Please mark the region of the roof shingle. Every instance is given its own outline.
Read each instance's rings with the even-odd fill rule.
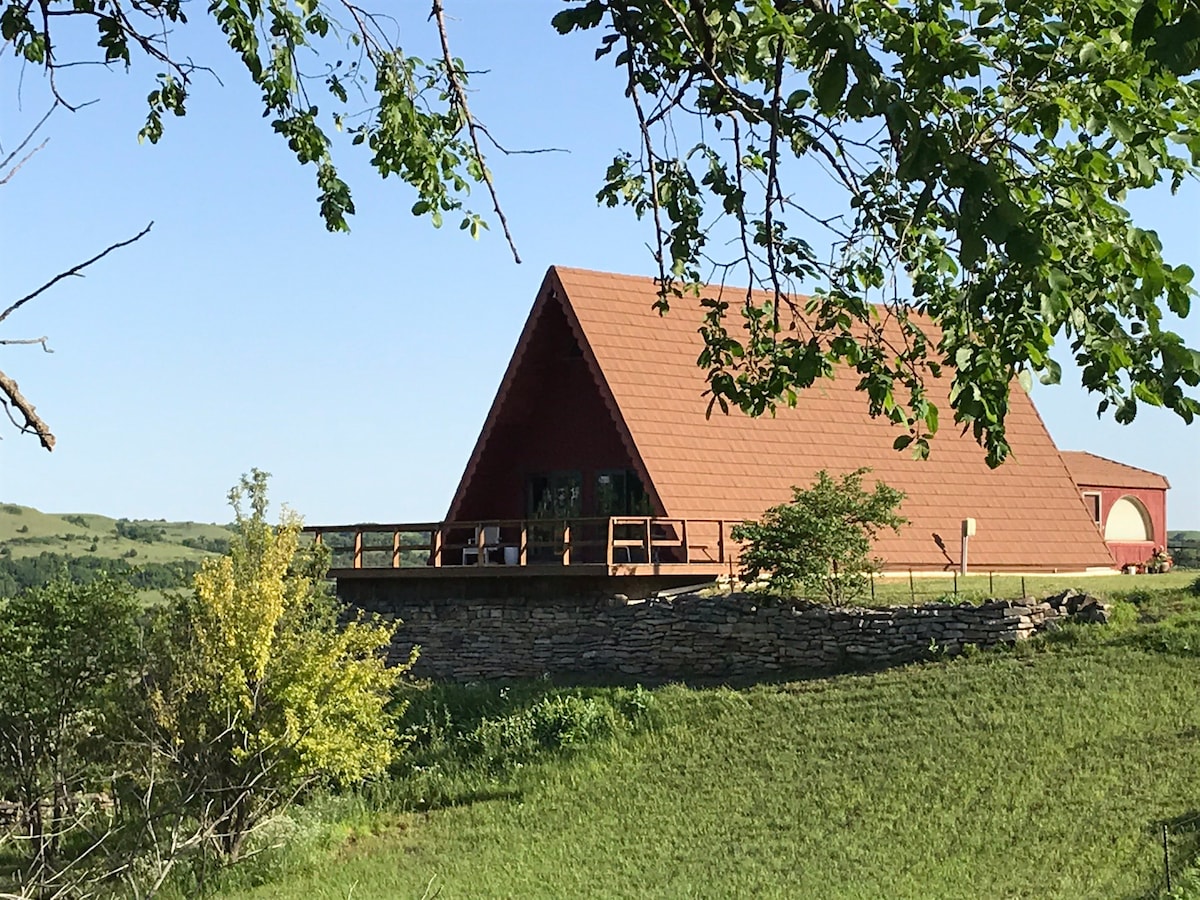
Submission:
[[[1061,455],[1066,463],[1072,477],[1079,487],[1096,487],[1168,489],[1169,483],[1165,477],[1156,473],[1083,451],[1062,451]]]
[[[705,375],[698,367],[700,307],[677,299],[665,317],[652,310],[657,293],[653,279],[555,267],[543,288],[560,286],[564,305],[594,360],[668,515],[687,518],[754,518],[768,507],[789,500],[791,485],[807,486],[821,468],[836,474],[867,465],[872,475],[907,493],[900,512],[910,520],[898,535],[882,534],[875,548],[890,569],[944,569],[958,564],[960,520],[972,516],[979,525],[969,551],[973,568],[985,570],[1024,569],[1075,571],[1114,564],[1060,455],[1026,393],[1013,390],[1007,424],[1012,457],[996,470],[987,468],[982,448],[950,426],[938,432],[929,461],[919,461],[891,448],[897,432],[886,420],[870,418],[852,372],[845,371],[801,394],[794,409],[780,409],[777,415],[751,418],[735,411],[706,418]],[[929,385],[930,398],[944,410],[949,409],[948,378]]]

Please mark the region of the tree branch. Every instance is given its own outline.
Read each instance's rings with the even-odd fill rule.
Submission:
[[[8,316],[22,306],[65,278],[80,274],[83,270],[106,256],[114,250],[133,244],[149,233],[154,224],[152,220],[143,230],[133,237],[113,244],[91,258],[57,275],[37,289],[18,300],[12,304],[0,314],[0,322],[4,321]]]
[[[466,93],[458,76],[458,70],[451,52],[445,22],[442,0],[433,0],[431,18],[435,19],[439,35],[452,103],[460,108],[475,154],[482,178],[491,196],[493,206],[515,261],[518,265],[521,260],[497,195],[492,177],[487,168],[478,137],[478,127],[467,103]]]
[[[48,451],[53,451],[56,441],[47,424],[37,413],[35,407],[22,394],[17,383],[0,370],[0,390],[9,399],[0,401],[13,424],[23,433],[32,433],[37,435],[42,446]],[[17,422],[8,403],[24,416],[24,424]]]

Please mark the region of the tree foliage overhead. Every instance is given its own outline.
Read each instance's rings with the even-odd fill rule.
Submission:
[[[701,297],[703,353],[713,407],[763,415],[844,364],[856,373],[870,410],[905,428],[895,445],[925,455],[940,418],[929,382],[948,372],[953,420],[979,439],[994,466],[1010,452],[1004,425],[1012,385],[1057,381],[1070,356],[1104,412],[1129,423],[1142,403],[1166,407],[1190,422],[1199,410],[1200,358],[1170,327],[1190,311],[1192,269],[1165,261],[1157,235],[1135,224],[1125,206],[1132,192],[1166,182],[1174,191],[1200,164],[1200,5],[1191,0],[568,0],[552,22],[559,32],[590,31],[598,37],[597,59],[608,58],[623,72],[641,138],[639,146],[614,157],[598,199],[652,218],[663,312],[676,297]],[[510,241],[482,149],[491,137],[467,104],[468,67],[451,52],[442,0],[432,0],[429,17],[438,52],[430,63],[411,54],[383,3],[369,9],[350,0],[212,0],[207,7],[252,82],[261,89],[264,113],[301,163],[315,167],[321,214],[330,230],[344,230],[355,206],[331,151],[333,131],[348,130],[383,177],[395,175],[415,189],[413,211],[438,225],[451,212],[474,235],[485,222],[464,204],[471,185],[482,181]],[[180,0],[0,0],[0,48],[46,70],[56,99],[60,68],[84,60],[127,66],[140,55],[161,68],[141,136],[157,142],[169,115],[183,115],[199,65],[173,55],[165,37],[192,13]],[[64,23],[83,21],[96,30],[87,55],[61,49]],[[703,288],[729,279],[748,286],[744,300]]]
[[[1157,236],[1134,225],[1124,203],[1131,192],[1166,180],[1174,191],[1200,164],[1200,87],[1186,79],[1200,66],[1200,11],[1191,0],[961,0],[841,0],[578,0],[554,18],[559,30],[599,28],[600,48],[626,73],[643,146],[613,160],[600,198],[654,217],[663,307],[714,271],[767,291],[765,302],[748,292],[740,310],[700,292],[706,307],[704,355],[714,402],[761,415],[843,362],[855,368],[872,410],[910,428],[896,443],[925,454],[939,415],[926,390],[929,379],[953,365],[951,400],[955,421],[972,430],[995,465],[1009,453],[1003,423],[1013,378],[1058,381],[1062,340],[1082,370],[1083,382],[1122,423],[1133,419],[1139,402],[1170,408],[1190,422],[1200,405],[1184,388],[1200,385],[1200,355],[1162,324],[1165,309],[1184,317],[1190,309],[1192,269],[1165,263]],[[846,211],[816,208],[810,179],[822,170],[848,204]],[[734,250],[711,246],[721,217],[732,222]],[[676,141],[682,119],[705,126],[694,146]],[[834,245],[824,256],[812,236]]]

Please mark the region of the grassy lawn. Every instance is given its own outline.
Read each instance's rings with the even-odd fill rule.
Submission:
[[[955,578],[954,574],[918,575],[910,582],[906,575],[879,576],[874,584],[876,602],[884,604],[910,604],[914,595],[918,604],[942,599],[950,601],[981,601],[990,597],[1006,599],[1028,596],[1040,597],[1068,588],[1074,588],[1091,593],[1106,595],[1121,595],[1134,591],[1159,591],[1183,588],[1200,576],[1200,571],[1178,569],[1169,573],[1149,575],[1098,574],[1076,575],[1042,575],[972,574]]]
[[[670,686],[648,694],[654,727],[629,729],[574,754],[554,753],[523,762],[466,762],[416,749],[410,777],[393,788],[392,805],[407,796],[409,813],[377,811],[305,845],[229,882],[223,896],[242,898],[540,897],[1137,898],[1161,896],[1160,822],[1172,822],[1171,846],[1177,869],[1197,850],[1192,828],[1180,824],[1200,808],[1200,600],[1179,590],[1140,597],[1140,625],[1070,628],[1026,647],[870,674],[732,689]],[[434,688],[414,705],[425,722],[462,717],[465,731],[484,718],[518,710],[546,692],[621,701],[618,689],[562,691],[543,685]]]

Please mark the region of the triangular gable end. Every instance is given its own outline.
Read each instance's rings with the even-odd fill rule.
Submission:
[[[588,472],[610,469],[631,469],[638,475],[656,514],[664,514],[663,506],[598,362],[554,268],[549,269],[545,277],[479,435],[446,516],[447,522],[526,517],[525,482],[532,473],[587,468]]]

